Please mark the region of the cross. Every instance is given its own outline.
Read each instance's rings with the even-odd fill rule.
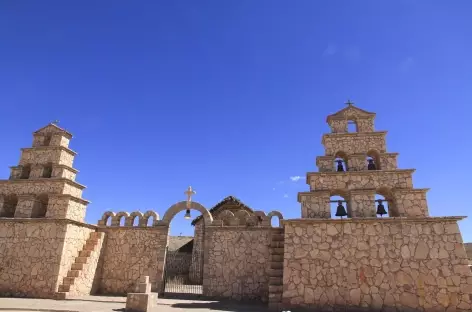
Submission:
[[[350,100],[349,98],[345,104],[349,106],[353,105],[354,103],[350,101]]]
[[[59,120],[55,119],[57,120],[55,120],[50,123],[57,125],[59,122]]]
[[[193,187],[189,186],[187,190],[183,193],[186,195],[187,195],[187,208],[190,208],[190,206],[192,199],[191,197],[197,193],[191,188]]]

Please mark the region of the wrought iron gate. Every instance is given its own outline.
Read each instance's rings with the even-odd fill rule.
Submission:
[[[163,296],[179,295],[183,295],[187,294],[192,295],[202,295],[202,284],[203,262],[203,251],[192,252],[192,254],[173,251],[167,249],[165,262],[164,277],[164,289]],[[193,272],[199,272],[197,278],[191,278],[190,273]]]

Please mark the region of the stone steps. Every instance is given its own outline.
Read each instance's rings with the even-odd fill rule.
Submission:
[[[81,277],[81,275],[86,266],[88,261],[96,249],[96,248],[99,243],[104,237],[104,233],[100,232],[92,232],[80,251],[78,255],[74,260],[69,271],[67,272],[67,276],[63,278],[62,284],[58,288],[58,292],[56,292],[55,297],[58,300],[70,298],[70,293],[75,284],[77,278]]]
[[[278,229],[273,229],[271,235],[271,241],[270,246],[271,248],[269,276],[269,309],[279,309],[281,305],[282,301],[283,287],[283,273],[284,251],[284,228]]]

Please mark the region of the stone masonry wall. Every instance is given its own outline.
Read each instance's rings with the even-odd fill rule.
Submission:
[[[80,238],[73,238],[74,235],[81,235],[90,231],[91,226],[82,225],[66,220],[26,219],[0,219],[0,294],[4,296],[21,296],[43,298],[52,298],[67,271],[70,261],[70,257],[74,254],[74,250],[79,244]]]
[[[376,132],[372,133],[354,133],[342,135],[332,134],[327,134],[323,135],[323,144],[325,147],[325,156],[334,155],[341,151],[348,155],[361,153],[365,153],[371,150],[375,150],[380,153],[386,152],[385,132]]]
[[[207,232],[205,236],[204,272],[203,287],[203,292],[205,296],[235,299],[236,300],[261,300],[265,302],[268,300],[268,291],[270,260],[270,227],[238,227],[234,226],[224,227],[217,227],[211,226],[206,228]]]
[[[194,265],[191,265],[189,275],[190,281],[197,283],[202,282],[202,274],[203,264],[202,266],[203,259],[201,259],[203,255],[203,241],[204,231],[203,227],[205,222],[199,222],[195,225],[194,240],[192,253],[192,257],[195,263]]]
[[[82,195],[82,189],[78,188],[74,182],[65,180],[53,180],[42,179],[38,180],[0,180],[0,195],[17,194],[15,195],[30,194],[68,194],[80,198]]]
[[[283,282],[283,302],[287,305],[299,305],[312,308],[325,308],[330,309],[337,306],[343,309],[355,306],[371,311],[449,311],[462,311],[471,309],[472,273],[467,265],[468,262],[456,218],[432,218],[395,220],[386,218],[382,220],[374,219],[352,220],[285,220],[285,248]]]
[[[399,170],[397,171],[363,171],[347,172],[341,175],[336,173],[309,173],[309,182],[311,190],[334,190],[357,189],[376,189],[381,187],[386,188],[413,188],[412,176],[413,170]]]
[[[103,227],[99,230],[106,232],[103,248],[102,267],[99,292],[103,294],[111,294],[122,295],[133,291],[137,281],[141,276],[148,275],[154,288],[156,284],[161,282],[164,266],[162,255],[165,255],[165,250],[167,243],[168,226],[158,226],[156,227]]]

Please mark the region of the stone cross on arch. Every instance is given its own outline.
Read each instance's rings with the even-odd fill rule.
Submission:
[[[187,208],[190,208],[191,206],[192,196],[196,194],[196,193],[192,188],[190,185],[187,190],[183,193],[186,195],[187,195]]]

